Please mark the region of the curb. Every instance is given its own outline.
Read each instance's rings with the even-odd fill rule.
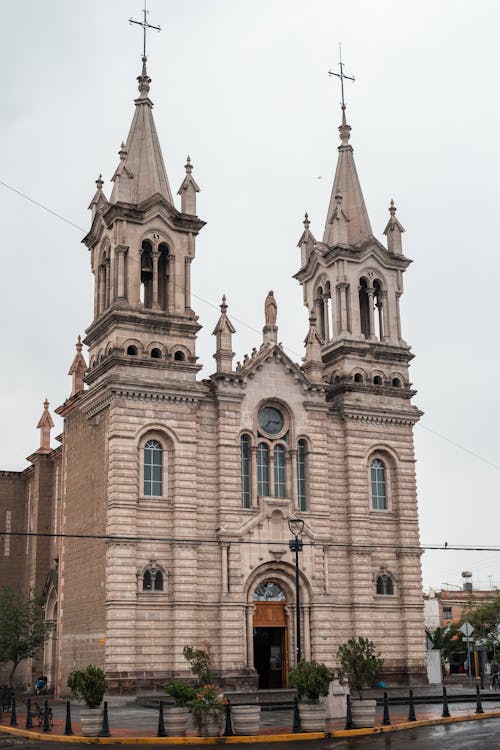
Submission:
[[[31,740],[40,740],[52,742],[108,745],[112,744],[129,745],[180,745],[251,744],[267,742],[284,742],[356,737],[403,731],[418,727],[443,725],[461,722],[478,721],[494,718],[500,718],[500,709],[489,713],[477,714],[466,714],[442,718],[427,719],[386,726],[379,726],[372,728],[319,732],[251,735],[250,736],[212,737],[187,736],[183,737],[99,737],[55,735],[50,733],[35,732],[8,726],[0,725],[0,732],[14,736],[27,738]]]

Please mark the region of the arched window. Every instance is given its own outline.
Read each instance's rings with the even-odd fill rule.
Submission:
[[[149,568],[144,571],[143,576],[143,582],[142,587],[143,591],[164,591],[164,580],[163,573],[159,569],[155,568]]]
[[[162,356],[161,350],[158,348],[153,348],[151,351],[151,358],[161,359],[161,354]]]
[[[273,581],[265,581],[257,586],[253,594],[253,601],[285,601],[286,598],[284,593],[278,584]]]
[[[266,497],[269,496],[269,448],[267,444],[263,443],[259,443],[257,447],[257,471],[258,491],[258,495]]]
[[[371,482],[372,506],[373,510],[387,510],[386,480],[386,475],[384,462],[380,459],[377,458],[372,461],[370,466]]]
[[[168,306],[168,291],[169,269],[169,248],[165,243],[161,243],[158,248],[159,255],[158,260],[158,302],[161,309],[167,312]]]
[[[359,295],[359,306],[360,316],[361,332],[367,339],[370,335],[370,322],[369,301],[367,280],[364,278],[360,278]]]
[[[393,581],[391,576],[386,574],[381,574],[377,576],[376,583],[376,593],[379,595],[386,595],[390,596],[394,594],[394,586]]]
[[[153,268],[152,245],[147,241],[143,241],[141,251],[141,289],[140,298],[146,308],[150,308],[152,304],[153,276]]]
[[[401,388],[401,382],[399,378],[393,378],[392,381],[392,386],[395,388]]]
[[[299,510],[303,511],[307,510],[307,492],[306,477],[307,479],[306,470],[306,459],[307,445],[305,440],[299,440],[297,447],[297,478],[298,506]]]
[[[127,347],[127,355],[130,356],[137,356],[138,352],[137,346],[131,345]]]
[[[282,498],[286,496],[286,478],[285,455],[285,450],[282,444],[278,444],[274,446],[274,491],[275,497]]]
[[[363,378],[361,373],[355,373],[354,378],[354,382],[358,383],[362,383],[363,382]]]
[[[373,377],[373,384],[376,385],[382,385],[382,378],[378,375],[377,375]]]
[[[381,342],[384,336],[383,321],[383,311],[382,290],[381,283],[377,280],[373,281],[374,297],[374,302],[376,313],[374,317],[374,326],[375,330],[374,333]]]
[[[181,350],[177,350],[174,354],[174,360],[177,361],[184,361],[185,359],[185,355],[183,351]]]
[[[156,440],[149,440],[145,443],[144,450],[144,496],[161,496],[163,492],[163,450],[161,444]]]
[[[245,434],[241,436],[240,443],[241,475],[241,482],[242,504],[243,508],[251,508],[250,493],[250,450],[251,440],[249,435]]]

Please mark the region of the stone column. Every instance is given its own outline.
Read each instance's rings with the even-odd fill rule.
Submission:
[[[191,267],[192,257],[185,257],[185,270],[184,277],[185,275],[184,294],[184,303],[185,309],[191,309]]]
[[[369,339],[374,341],[375,337],[374,314],[374,287],[368,287],[367,290],[368,303],[369,325]]]
[[[153,309],[158,309],[158,270],[159,250],[153,250],[152,255],[153,278],[152,281],[152,296],[151,305]]]
[[[221,546],[221,584],[222,594],[226,594],[229,593],[228,570],[228,558],[229,544],[223,543]]]
[[[338,295],[340,302],[340,312],[339,329],[338,333],[342,333],[348,331],[347,310],[347,283],[344,282],[337,284]]]
[[[274,451],[272,446],[270,446],[269,451],[269,484],[268,493],[270,497],[275,497],[274,464],[275,464],[274,457]]]
[[[254,655],[253,632],[253,621],[254,605],[246,605],[246,613],[247,657],[247,667],[253,670],[254,666]]]
[[[328,299],[328,295],[323,293],[322,300],[323,311],[324,329],[324,338],[326,342],[330,340],[330,325],[329,320]]]
[[[105,262],[105,307],[106,309],[110,306],[111,284],[110,259],[108,257]]]
[[[298,498],[297,464],[296,459],[297,453],[297,449],[290,449],[288,453],[290,469],[290,473],[289,475],[291,479],[290,483],[291,485],[287,494],[288,497],[292,498],[292,508],[294,504],[297,509],[299,507]]]
[[[118,273],[117,284],[117,295],[118,299],[124,299],[126,295],[125,272],[125,254],[128,248],[120,245],[116,247],[116,251],[118,263],[117,264],[118,268],[117,275]]]
[[[380,326],[381,324],[381,339],[385,341],[390,339],[390,321],[388,307],[388,294],[386,290],[381,290],[379,293],[379,303],[381,307],[382,312]]]
[[[303,628],[302,628],[304,644],[304,654],[303,658],[307,660],[311,660],[311,644],[310,621],[310,608],[307,604],[307,606],[302,607],[303,621]]]
[[[403,292],[399,291],[396,291],[395,299],[396,301],[396,324],[398,340],[402,341],[401,325],[400,310],[400,298]]]

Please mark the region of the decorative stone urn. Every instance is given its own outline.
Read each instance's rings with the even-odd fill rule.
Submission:
[[[181,737],[186,735],[189,716],[189,708],[185,707],[171,706],[164,709],[164,721],[166,736]]]
[[[355,728],[371,728],[374,726],[376,709],[376,699],[365,699],[363,700],[351,698],[351,702],[352,720]]]
[[[324,732],[326,725],[326,703],[299,703],[299,710],[301,729],[302,732]]]
[[[231,708],[232,724],[235,735],[242,736],[256,735],[259,733],[260,723],[260,717],[261,707],[258,705],[233,705]]]
[[[103,726],[103,717],[104,711],[102,706],[95,708],[82,708],[80,712],[80,717],[83,736],[87,736],[94,737],[99,736]]]

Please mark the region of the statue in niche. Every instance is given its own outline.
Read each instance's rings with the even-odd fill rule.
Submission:
[[[268,294],[265,301],[265,322],[266,326],[275,326],[277,317],[277,304],[272,289]]]

